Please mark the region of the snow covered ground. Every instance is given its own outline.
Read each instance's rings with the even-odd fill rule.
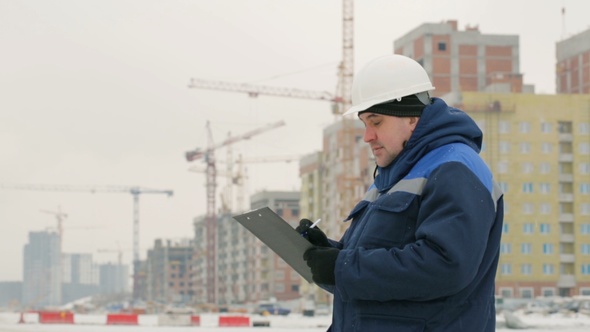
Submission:
[[[254,332],[322,332],[326,330],[330,322],[330,316],[305,317],[295,314],[287,316],[268,317],[249,315],[251,322],[270,322],[270,327],[217,327],[218,316],[210,314],[201,315],[201,326],[197,328],[193,326],[158,326],[158,317],[154,315],[139,315],[139,326],[116,326],[104,324],[104,316],[98,315],[76,315],[75,325],[39,324],[34,320],[34,314],[27,314],[25,318],[26,324],[18,324],[20,316],[18,313],[0,313],[0,332],[136,332],[186,332],[190,331],[209,332],[243,332],[247,331]],[[551,315],[531,314],[527,315],[517,314],[518,319],[525,324],[528,332],[556,331],[571,332],[590,332],[590,316],[581,314],[577,315],[565,316],[559,314]],[[502,314],[497,317],[498,327],[497,332],[515,331],[505,327],[505,320]]]

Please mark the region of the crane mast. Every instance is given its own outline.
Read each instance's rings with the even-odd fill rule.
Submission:
[[[341,98],[341,103],[338,104],[340,116],[345,113],[351,106],[352,85],[354,73],[354,19],[353,0],[343,0],[342,5],[342,61],[339,70],[338,94]],[[340,174],[342,181],[343,187],[339,190],[342,194],[341,199],[337,201],[338,216],[340,220],[344,220],[353,206],[355,178],[352,173],[353,172],[354,154],[354,124],[352,119],[341,117],[343,133],[342,175]]]

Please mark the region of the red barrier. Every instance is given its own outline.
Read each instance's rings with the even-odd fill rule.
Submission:
[[[250,321],[249,317],[241,316],[220,316],[219,319],[219,327],[249,327],[250,325]]]
[[[74,324],[74,314],[70,312],[39,312],[39,323],[46,324]]]
[[[108,314],[107,317],[107,325],[138,325],[138,315],[136,314]]]
[[[194,326],[200,326],[200,316],[193,316],[195,315],[191,316],[191,325]]]

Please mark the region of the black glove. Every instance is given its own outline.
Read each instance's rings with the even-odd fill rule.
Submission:
[[[337,258],[340,250],[335,248],[317,247],[313,247],[305,251],[303,258],[311,269],[313,281],[318,284],[335,285],[335,278],[334,271]]]
[[[332,246],[324,232],[317,227],[309,228],[312,224],[311,220],[305,219],[301,219],[299,226],[294,229],[305,237],[311,244],[322,247],[332,247]]]

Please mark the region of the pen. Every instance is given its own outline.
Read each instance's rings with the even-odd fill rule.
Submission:
[[[310,229],[316,227],[319,223],[321,220],[321,218],[318,219],[309,227]]]
[[[310,229],[316,227],[317,225],[321,220],[321,218],[317,219],[308,229]],[[305,232],[301,233],[301,236],[306,237],[307,235],[307,231],[303,231]]]

